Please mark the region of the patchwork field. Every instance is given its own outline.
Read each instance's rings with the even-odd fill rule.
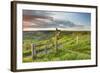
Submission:
[[[54,61],[72,60],[82,60],[91,59],[91,36],[90,38],[91,34],[90,31],[23,31],[23,53],[22,51],[23,57],[23,61],[24,63],[29,62],[39,62]]]

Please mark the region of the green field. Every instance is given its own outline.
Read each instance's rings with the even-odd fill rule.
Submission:
[[[90,31],[58,31],[60,32],[52,31],[23,31],[23,53],[22,51],[23,57],[23,61],[24,63],[29,62],[39,62],[54,61],[72,60],[84,60],[91,59],[91,43],[89,42],[91,42],[90,38],[91,40],[91,35]],[[35,54],[32,54],[32,48],[33,50],[32,44],[35,45]]]

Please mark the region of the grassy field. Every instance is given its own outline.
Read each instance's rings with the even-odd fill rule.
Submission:
[[[54,61],[72,60],[82,60],[91,59],[91,40],[89,39],[91,39],[90,35],[92,34],[88,31],[79,31],[81,32],[77,31],[60,31],[58,35],[57,32],[53,31],[35,31],[25,32],[24,30],[23,35],[23,53],[22,51],[23,57],[23,61],[24,63],[29,62],[39,62]],[[35,58],[32,57],[32,49],[31,44],[34,44],[35,46],[36,53],[35,56],[34,54]]]

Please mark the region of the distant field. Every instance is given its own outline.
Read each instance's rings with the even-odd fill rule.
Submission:
[[[24,63],[29,62],[39,62],[52,61],[56,61],[71,60],[82,60],[91,59],[91,42],[90,44],[91,40],[90,41],[91,37],[91,33],[88,31],[61,31],[57,32],[53,31],[24,31],[23,34],[23,53],[22,51],[23,57],[23,61]],[[35,46],[35,51],[36,51],[33,59],[32,54],[32,44],[36,45]]]

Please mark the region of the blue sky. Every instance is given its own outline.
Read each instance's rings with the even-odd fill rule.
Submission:
[[[87,26],[91,25],[91,14],[89,13],[84,13],[70,12],[50,12],[52,13],[48,16],[54,17],[55,19],[56,21],[56,19],[61,20],[70,21],[78,25],[89,25]]]
[[[50,11],[36,10],[23,10],[23,14],[26,15],[39,16],[52,17],[54,22],[55,20],[56,22],[59,21],[63,22],[59,24],[59,23],[56,24],[61,25],[62,24],[64,26],[68,26],[71,24],[68,22],[69,25],[66,25],[68,20],[69,21],[71,22],[72,25],[72,23],[77,26],[78,25],[86,26],[90,27],[91,25],[91,13],[84,13],[80,12],[82,13],[77,12],[73,12],[61,11]],[[49,24],[48,26],[50,27],[49,25],[53,26],[54,25]],[[42,20],[46,22],[48,20]],[[48,23],[50,23],[49,21]],[[42,26],[41,24],[40,26]],[[42,22],[41,21],[41,23],[42,23]],[[52,21],[52,23],[53,23],[53,22]],[[64,22],[66,23],[63,23]],[[44,23],[43,22],[43,24],[44,24]],[[39,24],[38,23],[38,25],[39,25]],[[74,27],[74,26],[73,25],[73,27]]]

